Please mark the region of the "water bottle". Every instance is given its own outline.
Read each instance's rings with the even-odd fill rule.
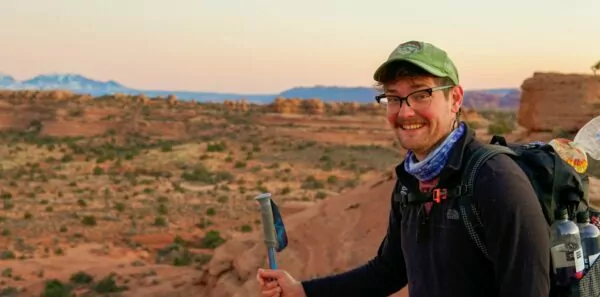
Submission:
[[[551,256],[555,277],[556,285],[563,287],[569,287],[573,281],[581,279],[584,273],[585,266],[579,230],[578,226],[573,222],[568,219],[568,213],[566,208],[558,208],[555,212],[555,221],[551,227]]]
[[[579,228],[584,260],[584,268],[586,272],[592,266],[597,259],[600,254],[600,230],[594,225],[590,223],[589,214],[587,211],[577,212],[577,224]]]

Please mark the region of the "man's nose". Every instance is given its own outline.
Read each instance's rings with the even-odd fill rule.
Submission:
[[[403,101],[402,103],[401,101],[401,105],[398,110],[397,108],[397,113],[398,117],[402,118],[406,117],[410,117],[415,115],[414,109],[408,105],[409,104],[405,101]]]

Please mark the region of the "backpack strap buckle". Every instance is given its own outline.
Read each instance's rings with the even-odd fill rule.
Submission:
[[[432,197],[434,202],[439,204],[441,201],[446,199],[448,195],[447,196],[448,192],[447,189],[443,188],[444,189],[437,188],[432,191]]]

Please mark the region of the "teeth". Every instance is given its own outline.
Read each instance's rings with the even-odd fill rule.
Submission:
[[[424,126],[423,124],[403,124],[405,125],[401,125],[401,128],[405,130],[411,130],[418,129]]]

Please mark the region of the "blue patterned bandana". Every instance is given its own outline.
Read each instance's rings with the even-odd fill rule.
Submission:
[[[413,151],[408,151],[405,159],[404,166],[405,171],[412,175],[421,181],[430,181],[437,177],[447,163],[449,154],[454,145],[464,133],[465,129],[465,124],[461,122],[458,127],[449,134],[441,145],[440,145],[423,160],[419,162],[416,161]]]

